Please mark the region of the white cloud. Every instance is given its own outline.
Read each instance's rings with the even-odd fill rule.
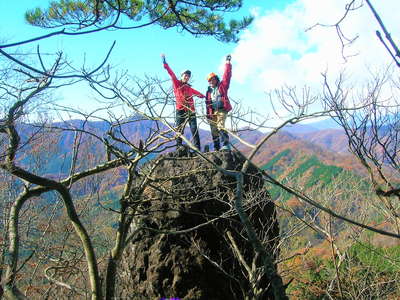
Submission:
[[[359,36],[351,46],[346,48],[344,54],[349,56],[347,61],[343,60],[340,41],[334,27],[327,27],[317,26],[308,31],[304,30],[317,23],[324,24],[334,24],[343,16],[346,0],[326,0],[322,1],[308,0],[299,0],[287,6],[283,11],[258,11],[253,26],[243,34],[239,43],[232,53],[235,64],[234,80],[243,85],[250,84],[252,88],[257,88],[260,92],[276,88],[286,84],[291,86],[308,84],[317,87],[322,80],[321,73],[327,70],[331,76],[335,76],[345,67],[348,73],[360,75],[366,74],[365,70],[366,66],[380,65],[391,62],[391,58],[376,37],[375,30],[380,29],[377,22],[366,4],[361,9],[351,12],[342,24],[342,30],[346,37],[353,38]],[[400,30],[397,11],[398,7],[398,0],[377,1],[375,6],[393,37],[400,43]]]

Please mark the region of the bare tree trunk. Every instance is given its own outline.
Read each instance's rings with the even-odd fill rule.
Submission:
[[[115,298],[115,289],[116,275],[117,267],[122,255],[124,249],[126,245],[126,238],[131,224],[133,219],[132,212],[129,216],[128,213],[129,205],[128,200],[133,197],[137,198],[137,195],[133,193],[135,193],[135,189],[132,188],[136,163],[131,163],[128,169],[128,177],[127,181],[125,185],[124,192],[120,200],[121,208],[119,220],[118,224],[118,229],[116,233],[116,238],[114,248],[110,252],[108,259],[106,275],[105,290],[105,296],[107,300],[111,300]]]
[[[244,211],[242,203],[243,199],[243,173],[238,172],[236,176],[237,182],[237,189],[235,203],[235,208],[246,231],[249,239],[255,250],[255,251],[259,253],[265,269],[264,271],[268,279],[271,283],[275,299],[278,300],[284,300],[288,299],[282,280],[282,278],[278,275],[275,263],[272,256],[267,252],[261,243],[257,236],[246,212]]]

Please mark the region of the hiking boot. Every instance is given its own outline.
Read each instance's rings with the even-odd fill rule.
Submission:
[[[228,145],[224,145],[221,149],[221,151],[231,151],[231,148],[229,144]]]
[[[186,147],[182,145],[178,145],[176,148],[176,152],[178,153],[178,156],[185,156],[187,153],[187,149]]]
[[[220,149],[220,145],[219,141],[214,141],[214,151],[219,151]]]

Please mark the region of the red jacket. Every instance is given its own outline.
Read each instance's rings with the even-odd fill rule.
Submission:
[[[232,74],[232,66],[230,63],[226,63],[224,72],[222,80],[218,83],[218,86],[219,92],[221,96],[221,101],[223,102],[223,106],[225,111],[228,112],[233,109],[232,108],[228,96],[228,90],[230,85],[230,81]],[[208,92],[206,94],[206,106],[207,118],[211,118],[213,111],[212,105],[211,94],[212,93]]]
[[[167,63],[164,63],[164,68],[166,69],[172,80],[173,86],[173,90],[175,95],[176,101],[176,110],[183,110],[187,111],[189,108],[191,111],[195,111],[193,97],[194,95],[203,98],[205,97],[202,93],[190,87],[190,85],[182,82],[181,80],[178,80],[176,76]]]

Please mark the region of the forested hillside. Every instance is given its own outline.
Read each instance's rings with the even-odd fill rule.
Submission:
[[[282,258],[288,257],[281,266],[284,281],[291,281],[289,288],[290,294],[296,299],[322,296],[324,292],[323,287],[336,276],[343,276],[354,269],[361,270],[352,275],[352,284],[364,280],[365,276],[373,276],[374,284],[383,284],[388,277],[397,275],[396,269],[390,261],[394,259],[398,252],[397,242],[392,238],[385,238],[377,234],[357,229],[340,220],[335,220],[289,192],[274,184],[266,183],[265,188],[278,208],[278,217],[282,242],[281,250]],[[383,207],[372,205],[376,200],[373,194],[373,188],[355,160],[347,153],[334,153],[331,146],[312,142],[314,137],[319,138],[322,132],[315,130],[307,133],[306,140],[298,133],[281,132],[269,141],[258,153],[255,160],[260,168],[284,184],[292,187],[317,199],[327,207],[344,216],[356,219],[380,229],[390,230],[391,224],[386,221]],[[112,239],[110,228],[118,228],[118,220],[113,212],[120,210],[121,206],[118,195],[123,193],[127,172],[120,168],[113,172],[74,187],[74,193],[77,197],[76,206],[82,207],[81,214],[82,219],[87,225],[92,224],[96,229],[92,232],[94,246],[99,255],[105,255]],[[73,128],[79,128],[88,132],[95,132],[98,137],[106,135],[106,124],[102,122],[76,122],[49,124],[50,131],[34,131],[35,126],[24,124],[24,132],[28,135],[33,132],[34,140],[32,146],[36,144],[41,147],[29,147],[24,150],[21,164],[29,168],[40,163],[38,171],[52,178],[64,178],[68,176],[68,167],[73,159],[73,153],[67,150],[73,148],[74,141]],[[59,219],[50,226],[48,236],[52,245],[62,244],[64,239],[63,226],[72,230],[67,224],[67,217],[62,213],[50,210],[56,202],[55,198],[51,195],[36,203],[36,209],[29,213],[36,215],[38,225],[45,224],[48,217]],[[77,157],[76,168],[95,167],[99,157],[106,155],[106,151],[97,140],[84,133],[80,139],[81,156]],[[119,134],[132,143],[138,144],[157,124],[137,122],[135,118],[125,121],[127,125],[119,129]],[[30,242],[21,247],[21,256],[26,259],[38,251],[56,251],[48,246],[42,249],[38,243],[39,236],[30,234]],[[393,295],[397,285],[386,282],[380,295]],[[365,296],[374,295],[373,291],[360,286],[358,292]],[[31,266],[49,265],[43,260],[31,259]],[[267,134],[252,131],[255,143]],[[210,141],[209,131],[201,131],[202,141]],[[173,145],[164,148],[159,154],[175,150]],[[141,163],[156,159],[157,153],[145,158]],[[99,188],[96,196],[91,193],[93,183]],[[246,148],[238,142],[238,147],[246,153]],[[341,287],[345,289],[350,288],[351,281]],[[7,186],[7,177],[3,177],[3,186]],[[123,143],[117,142],[121,150],[125,147]],[[96,155],[83,156],[87,151]],[[42,290],[44,286],[36,285],[37,290]],[[377,253],[373,256],[369,256],[370,251]],[[364,268],[369,268],[366,275]]]
[[[350,226],[342,220],[335,220],[294,195],[273,184],[266,184],[266,188],[270,193],[277,206],[281,208],[278,213],[284,245],[281,249],[288,260],[282,266],[283,272],[288,274],[287,280],[293,279],[290,289],[293,299],[319,299],[325,296],[325,287],[331,285],[334,280],[340,281],[340,290],[332,290],[331,293],[339,299],[344,292],[350,297],[365,299],[371,297],[384,298],[399,297],[396,281],[398,264],[397,256],[400,252],[400,246],[395,238],[386,237]],[[390,230],[392,226],[383,206],[374,206],[379,197],[374,196],[373,188],[366,177],[354,169],[325,164],[315,154],[293,148],[289,148],[277,154],[266,163],[261,168],[283,183],[313,197],[334,211],[353,219],[362,221],[379,229]],[[380,286],[379,290],[372,287],[376,285]]]

